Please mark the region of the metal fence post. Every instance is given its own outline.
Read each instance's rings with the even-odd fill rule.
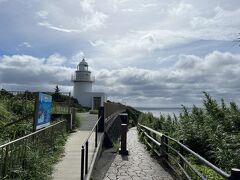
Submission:
[[[97,140],[98,136],[97,138],[98,134],[98,125],[96,125],[95,130],[95,149],[97,146]]]
[[[126,113],[123,113],[119,114],[121,120],[123,124],[127,124],[128,126],[128,114]]]
[[[240,178],[240,169],[234,168],[232,168],[231,171],[231,177],[230,175],[229,180],[239,180]]]
[[[89,173],[88,172],[88,144],[89,144],[87,140],[86,144],[86,148],[85,159],[85,174]]]
[[[104,117],[105,119],[104,114],[104,107],[99,107],[98,116],[98,118],[102,117],[101,118],[98,123],[98,132],[104,132]]]
[[[84,180],[84,146],[82,146],[81,153],[81,180]]]
[[[124,155],[128,155],[127,144],[127,124],[121,124],[121,149],[119,151],[120,154]]]
[[[184,162],[182,158],[180,156],[180,162],[179,162],[182,167],[184,167]],[[183,155],[184,151],[183,147],[181,145],[180,147],[180,154]],[[178,141],[182,144],[183,144],[183,140]]]

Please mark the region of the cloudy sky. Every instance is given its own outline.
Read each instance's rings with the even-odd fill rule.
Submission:
[[[223,98],[229,101],[233,100],[240,103],[240,47],[234,40],[239,37],[240,29],[240,0],[234,0],[129,0],[107,0],[101,1],[90,0],[0,0],[0,86],[9,90],[32,90],[39,91],[52,90],[58,84],[63,91],[72,91],[72,85],[69,78],[74,71],[78,62],[85,57],[92,71],[96,77],[95,91],[105,91],[111,100],[120,101],[135,106],[164,107],[177,107],[181,105],[201,104],[202,92],[206,91],[218,99]]]

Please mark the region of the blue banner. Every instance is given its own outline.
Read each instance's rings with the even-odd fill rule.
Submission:
[[[42,93],[39,93],[38,99],[37,120],[36,125],[36,129],[39,129],[47,126],[50,125],[51,114],[52,110],[52,97],[53,96]]]

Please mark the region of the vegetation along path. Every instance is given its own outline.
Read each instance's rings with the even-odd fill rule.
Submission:
[[[55,167],[54,170],[53,175],[52,175],[54,180],[75,180],[75,179],[79,180],[80,178],[80,168],[81,170],[80,163],[81,147],[85,140],[89,135],[92,129],[97,121],[97,115],[92,115],[88,113],[80,113],[81,122],[81,126],[79,130],[77,132],[70,134],[65,146],[65,152],[63,157]],[[94,134],[90,137],[89,146],[89,154],[93,154],[95,150],[94,145]],[[90,155],[89,160],[91,160],[92,156],[91,157]]]
[[[127,136],[129,155],[127,156],[122,156],[118,154],[113,161],[104,178],[104,180],[171,180],[173,179],[169,173],[165,171],[157,161],[151,157],[149,153],[145,149],[143,144],[139,142],[136,127],[129,129]]]

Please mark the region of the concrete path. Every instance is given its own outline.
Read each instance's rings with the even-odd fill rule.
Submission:
[[[79,129],[82,131],[91,131],[97,121],[98,117],[98,115],[86,113],[80,113],[77,115],[80,115],[81,119],[81,125]]]
[[[112,163],[110,167],[105,175],[104,180],[171,180],[173,179],[169,173],[165,171],[157,161],[151,157],[149,153],[145,149],[143,144],[139,142],[136,128],[132,128],[128,131],[127,138],[128,144],[129,156],[122,156],[118,154],[117,154]]]
[[[66,143],[65,147],[65,151],[64,155],[57,165],[55,165],[52,177],[53,177],[54,180],[79,180],[80,178],[80,170],[81,168],[80,163],[81,151],[81,147],[85,140],[89,135],[91,130],[97,121],[97,115],[91,115],[88,113],[80,113],[81,122],[81,126],[79,130],[77,132],[73,133],[70,134]],[[91,162],[91,160],[95,151],[96,150],[94,145],[95,139],[95,133],[94,133],[90,136],[89,145],[89,162]],[[99,136],[97,137],[100,137],[100,133]]]

